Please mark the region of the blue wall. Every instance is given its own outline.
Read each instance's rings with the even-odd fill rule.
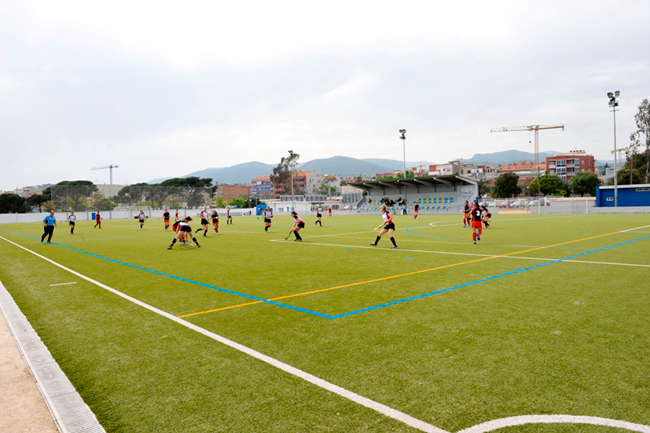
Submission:
[[[647,185],[636,185],[631,188],[626,186],[625,188],[618,186],[618,207],[644,206],[650,206],[650,187]],[[596,206],[601,207],[615,207],[614,194],[614,189],[597,187],[596,194]]]

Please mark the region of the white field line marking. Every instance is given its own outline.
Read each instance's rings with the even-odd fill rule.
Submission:
[[[623,233],[624,233],[641,229],[650,227],[650,225],[645,225],[647,226],[643,226],[635,228],[624,230],[620,232]]]
[[[567,218],[571,216],[561,216],[545,217],[535,218],[533,214],[533,216],[525,218],[518,218],[499,220],[499,225],[503,225],[512,221],[529,220],[527,221],[534,220],[548,219]],[[449,224],[439,225],[440,222],[430,222],[428,226],[435,227],[439,227],[454,226],[460,224],[460,222],[454,222],[453,224]],[[463,215],[462,213],[459,213],[459,217]],[[425,228],[425,225],[420,227]],[[440,221],[445,222],[447,221]]]
[[[546,258],[522,256],[481,254],[477,253],[469,253],[438,251],[423,250],[403,249],[401,248],[397,251],[431,254],[455,255],[466,256],[472,256],[498,258],[524,260],[547,261],[556,261],[561,259],[553,258]],[[378,251],[385,251],[395,255],[394,249],[386,248],[379,248],[371,246],[347,245],[323,243],[306,243],[304,242],[300,245],[326,246],[346,248],[351,248],[368,249]],[[589,264],[606,265],[619,266],[642,267],[650,267],[650,265],[642,264],[607,262],[576,260],[570,259],[572,260],[562,260],[563,263],[574,263]],[[286,241],[274,239],[269,242],[284,242]]]
[[[511,417],[495,420],[484,423],[462,430],[456,433],[485,433],[511,426],[515,426],[527,424],[545,424],[558,423],[585,424],[620,428],[635,432],[650,433],[650,426],[615,420],[605,418],[586,416],[558,415],[527,415],[521,416]]]
[[[203,335],[255,358],[322,388],[375,411],[379,413],[402,422],[421,431],[431,433],[450,433],[404,413],[369,399],[319,378],[245,346],[202,328],[143,302],[79,273],[22,246],[0,236],[1,239],[22,249],[66,271],[138,305]]]
[[[345,233],[329,234],[321,235],[307,236],[307,238],[315,238],[326,237],[339,236],[343,236],[361,234],[371,233],[375,231],[373,230],[366,230],[368,231],[355,232]]]
[[[50,284],[50,287],[66,285],[70,285],[77,284],[76,282],[69,282],[67,283],[62,283],[54,284]]]

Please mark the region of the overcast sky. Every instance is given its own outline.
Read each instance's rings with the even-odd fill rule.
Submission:
[[[252,160],[275,164],[291,150],[300,154],[302,162],[334,156],[403,159],[398,129],[407,129],[406,159],[440,162],[508,149],[534,151],[533,132],[489,133],[493,127],[564,124],[565,130],[540,131],[540,151],[584,149],[598,159],[613,159],[613,120],[605,93],[620,90],[620,110],[617,114],[618,147],[627,146],[639,103],[650,96],[650,3],[646,1],[398,1],[251,1],[167,2],[123,1],[0,1],[0,190],[64,180],[86,179],[105,184],[109,181],[109,170],[90,171],[92,167],[114,164],[114,184],[136,183],[164,176],[178,176],[209,167],[224,167]]]

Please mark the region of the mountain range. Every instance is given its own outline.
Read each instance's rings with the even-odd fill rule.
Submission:
[[[404,165],[403,161],[388,159],[358,159],[342,156],[336,156],[329,158],[312,160],[298,165],[299,170],[312,170],[322,175],[335,174],[342,177],[370,176],[381,173],[389,173],[395,170],[402,170]],[[254,178],[258,176],[271,174],[277,164],[270,164],[254,161],[221,168],[209,168],[190,173],[182,177],[198,176],[204,178],[212,178],[214,182],[225,184],[248,183]],[[496,168],[499,164],[506,164],[524,161],[534,162],[534,154],[517,150],[480,154],[476,154],[471,158],[467,159],[459,158],[460,162],[464,164],[489,165]],[[436,164],[428,161],[406,161],[407,170],[413,167],[420,167],[424,168]],[[561,152],[540,152],[540,161],[545,161],[546,156],[552,156]],[[164,177],[150,180],[148,184],[156,184],[172,177]],[[612,165],[614,161],[602,161],[596,160],[596,166],[601,166],[608,162]]]

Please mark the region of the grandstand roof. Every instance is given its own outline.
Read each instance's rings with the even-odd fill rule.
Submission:
[[[398,187],[403,185],[418,186],[428,186],[460,184],[467,184],[478,185],[478,180],[458,175],[445,175],[443,176],[428,176],[403,179],[379,180],[356,182],[348,183],[350,185],[363,190],[369,191],[375,188]]]

